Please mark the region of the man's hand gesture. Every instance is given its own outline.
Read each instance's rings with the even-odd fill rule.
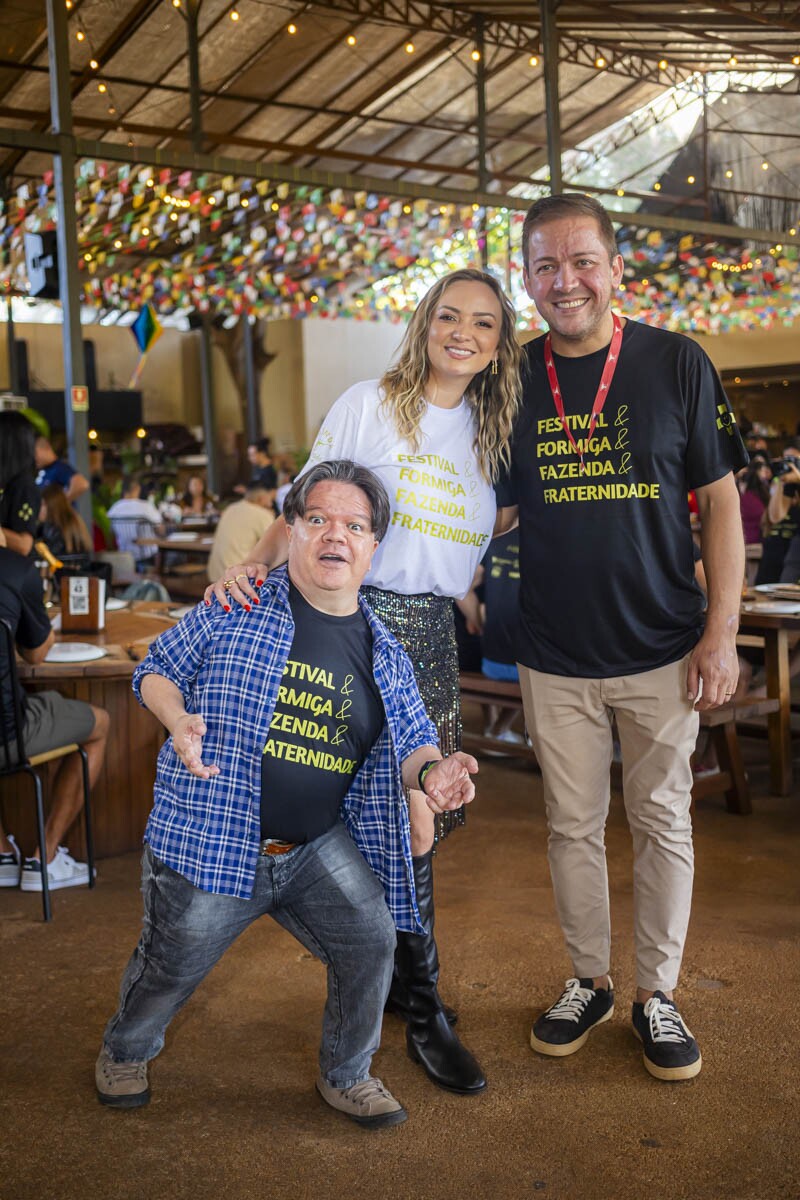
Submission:
[[[202,761],[202,739],[207,731],[206,723],[199,714],[185,714],[176,721],[172,734],[173,746],[176,753],[186,767],[188,771],[199,778],[208,779],[219,774],[219,768],[215,765],[204,765]]]
[[[432,811],[437,814],[457,809],[473,800],[475,793],[475,787],[470,776],[478,772],[478,763],[474,757],[459,751],[439,761],[425,773],[423,783],[427,804]]]

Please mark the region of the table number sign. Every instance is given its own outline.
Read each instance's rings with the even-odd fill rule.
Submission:
[[[99,631],[105,628],[105,580],[90,576],[68,576],[61,579],[61,626],[63,631],[80,631],[84,632]]]

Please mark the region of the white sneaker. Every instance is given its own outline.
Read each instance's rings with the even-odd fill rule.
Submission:
[[[66,847],[59,846],[54,858],[48,865],[48,886],[52,890],[89,884],[89,869],[86,863],[76,862],[69,853]],[[25,858],[23,865],[20,886],[22,891],[42,892],[42,878],[40,861],[36,858]]]
[[[0,888],[7,887],[19,887],[21,868],[21,854],[13,836],[7,834],[7,839],[13,848],[11,853],[0,852]]]

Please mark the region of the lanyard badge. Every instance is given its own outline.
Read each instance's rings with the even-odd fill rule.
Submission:
[[[611,385],[618,361],[622,338],[622,324],[617,314],[613,313],[613,333],[602,374],[591,412],[588,433],[583,446],[587,448],[594,434],[598,418],[601,413]],[[563,429],[572,448],[579,458],[581,472],[585,472],[584,450],[580,449],[566,420],[563,399],[557,377],[551,343],[551,336],[549,331],[545,339],[544,356],[548,379],[555,407]]]

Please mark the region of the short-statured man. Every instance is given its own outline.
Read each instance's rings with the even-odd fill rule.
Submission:
[[[359,595],[359,588],[388,522],[390,502],[374,474],[347,461],[319,463],[293,485],[284,505],[290,540],[288,563],[262,583],[251,615],[238,606],[202,605],[156,641],[134,675],[134,689],[172,734],[160,754],[143,863],[144,931],[124,974],[118,1011],[108,1024],[95,1071],[100,1102],[123,1108],[148,1102],[147,1062],[161,1051],[168,1023],[236,937],[258,917],[268,913],[328,966],[328,989],[316,1089],[327,1103],[365,1127],[397,1124],[407,1116],[402,1106],[370,1072],[392,973],[396,928],[414,932],[421,928],[414,894],[408,812],[403,789],[421,786],[436,814],[471,801],[476,760],[459,752],[443,760],[416,686],[410,660]]]

